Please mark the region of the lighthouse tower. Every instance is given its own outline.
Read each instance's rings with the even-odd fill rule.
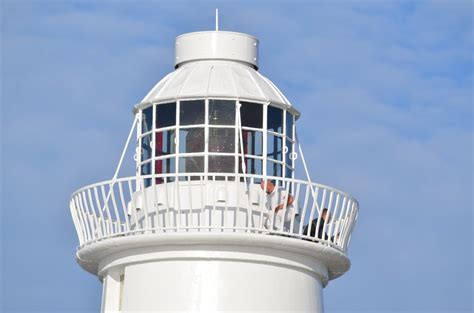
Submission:
[[[81,267],[99,278],[103,285],[102,312],[201,312],[250,311],[323,312],[322,290],[329,282],[345,273],[350,267],[347,251],[358,210],[358,202],[345,192],[311,181],[295,126],[300,113],[269,79],[259,74],[258,55],[259,41],[254,37],[241,33],[218,31],[186,33],[175,38],[175,70],[163,78],[134,109],[134,120],[115,174],[111,180],[93,184],[77,190],[71,197],[70,207],[80,244],[76,257]],[[128,146],[135,150],[136,176],[120,178],[118,174]],[[297,178],[296,169],[305,174]]]

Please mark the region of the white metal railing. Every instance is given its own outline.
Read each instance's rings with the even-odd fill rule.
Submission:
[[[274,234],[326,244],[345,253],[349,244],[352,230],[358,214],[358,201],[342,191],[323,185],[290,178],[266,177],[264,181],[271,181],[284,197],[276,201],[283,202],[283,208],[275,213],[271,205],[271,197],[279,197],[275,194],[266,195],[260,183],[264,177],[257,175],[194,174],[188,173],[153,175],[122,178],[93,184],[82,188],[73,193],[70,203],[70,209],[81,247],[107,238],[145,234],[163,235],[170,232],[229,232],[263,234]],[[325,219],[319,218],[325,208],[328,213]],[[288,194],[294,199],[288,206]]]

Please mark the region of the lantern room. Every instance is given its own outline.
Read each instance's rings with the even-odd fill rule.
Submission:
[[[299,115],[275,85],[257,71],[257,50],[258,42],[254,37],[244,34],[220,31],[189,33],[176,38],[176,70],[161,80],[136,108],[140,113],[141,120],[138,141],[137,166],[140,175],[181,173],[228,174],[243,173],[279,177],[293,177],[295,162],[297,156],[294,124]]]
[[[140,149],[137,163],[141,175],[181,173],[206,173],[215,174],[224,173],[228,174],[243,173],[243,168],[249,174],[292,178],[294,172],[295,146],[294,125],[295,113],[280,105],[249,100],[205,98],[204,99],[182,100],[153,104],[141,110],[142,118],[138,141]]]

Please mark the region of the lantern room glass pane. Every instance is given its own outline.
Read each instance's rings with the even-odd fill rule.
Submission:
[[[179,153],[187,153],[204,152],[204,128],[191,128],[187,129],[180,129],[179,134]]]
[[[277,163],[275,162],[267,161],[267,175],[269,176],[282,177],[282,164]]]
[[[267,134],[267,156],[270,158],[277,160],[282,161],[282,147],[283,141],[281,137],[273,135],[274,134],[268,133]]]
[[[259,156],[263,156],[263,133],[260,131],[258,131],[242,130],[243,146],[244,150],[244,154]],[[239,153],[240,151],[240,145],[239,147]]]
[[[202,156],[195,156],[191,157],[180,157],[179,160],[179,173],[191,173],[204,172],[204,157]]]
[[[228,100],[214,100],[210,99],[209,102],[209,125],[235,125],[235,118],[236,102]]]
[[[294,135],[293,134],[293,115],[287,112],[286,113],[286,135],[289,139],[293,139]]]
[[[142,155],[141,156],[141,160],[144,161],[150,159],[152,155],[151,140],[152,136],[150,133],[149,135],[143,136],[141,139],[141,151]]]
[[[211,173],[234,173],[235,169],[235,157],[233,156],[222,156],[210,155],[209,157],[208,172]]]
[[[156,174],[166,174],[175,173],[175,159],[176,158],[173,157],[169,158],[158,160],[155,161],[155,170]]]
[[[235,128],[214,128],[210,127],[209,130],[209,152],[213,152],[232,153],[235,151]]]
[[[142,165],[141,164],[140,170],[141,168],[141,175],[145,176],[146,175],[150,175],[151,173],[151,162],[149,162]],[[151,178],[145,178],[147,179],[143,179],[143,182],[145,187],[149,187],[151,184]]]
[[[272,106],[268,106],[267,119],[267,127],[269,131],[271,131],[281,133],[283,132],[283,110],[280,109]]]
[[[160,128],[172,126],[176,125],[176,103],[166,103],[162,104],[158,104],[156,107],[156,128]]]
[[[241,102],[241,106],[240,110],[241,118],[241,124],[243,127],[262,128],[263,126],[263,105],[259,103]]]
[[[193,100],[191,101],[180,101],[180,125],[187,125],[204,124],[205,118],[204,120],[205,114],[205,100]]]
[[[143,114],[142,119],[142,133],[145,133],[152,130],[153,112],[153,106],[150,106],[142,111]]]
[[[151,173],[151,162],[148,162],[142,165],[141,166],[141,175],[150,175]]]
[[[160,156],[174,154],[175,152],[175,139],[176,133],[174,129],[173,130],[169,130],[155,133],[155,156]]]
[[[286,142],[286,147],[287,151],[285,155],[286,159],[286,164],[292,167],[293,167],[293,160],[291,160],[291,156],[293,151],[292,141],[291,143],[288,139]]]
[[[247,157],[246,159],[245,157],[246,170],[247,174],[263,175],[263,160],[251,158]],[[241,159],[239,157],[239,172],[242,173]]]

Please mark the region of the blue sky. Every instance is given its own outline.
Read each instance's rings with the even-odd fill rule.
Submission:
[[[77,241],[68,207],[69,194],[84,185],[112,177],[132,120],[131,110],[161,77],[173,69],[174,37],[185,32],[213,29],[214,25],[214,7],[220,7],[220,29],[250,33],[260,38],[260,71],[274,82],[303,114],[297,125],[313,180],[343,189],[358,198],[361,206],[359,219],[349,252],[353,267],[346,275],[330,283],[324,291],[326,312],[471,312],[473,308],[473,69],[473,3],[469,1],[351,1],[273,2],[103,1],[22,1],[2,0],[1,8],[1,309],[5,312],[97,312],[100,306],[101,286],[98,279],[80,269],[74,258]]]

